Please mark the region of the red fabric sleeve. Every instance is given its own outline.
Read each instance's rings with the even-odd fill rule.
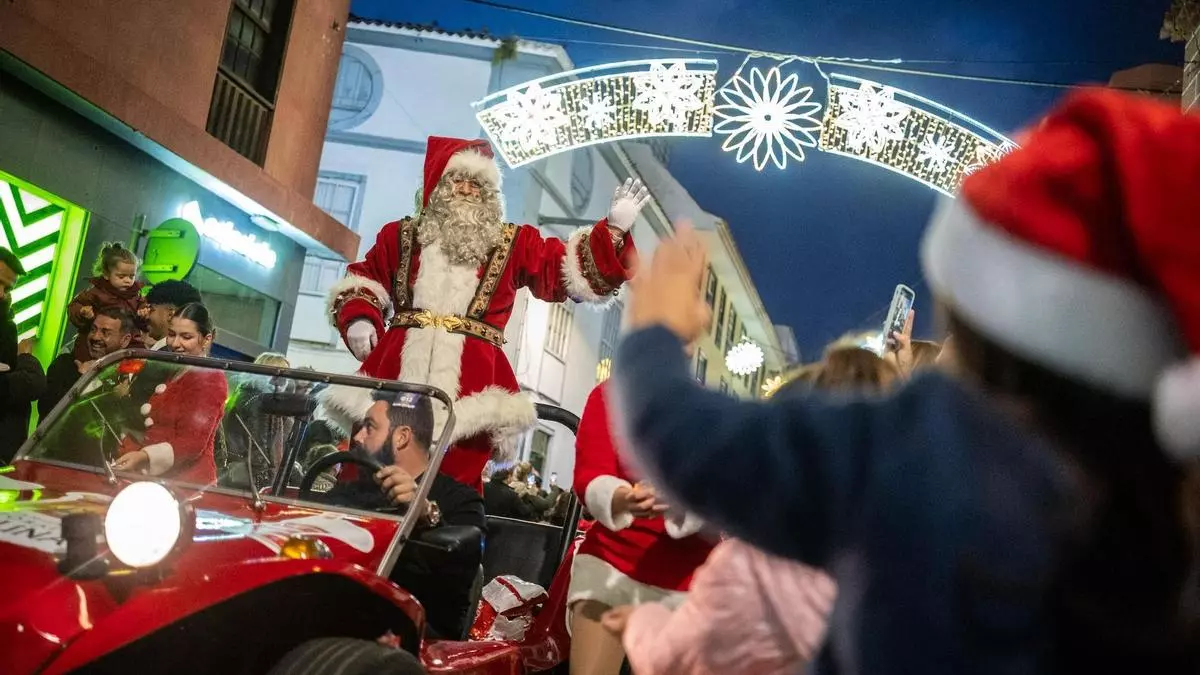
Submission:
[[[171,471],[174,475],[191,466],[204,455],[206,450],[211,451],[210,444],[222,419],[228,395],[228,386],[224,375],[216,372],[193,371],[168,384],[168,391],[174,393],[168,401],[160,403],[151,410],[151,416],[155,422],[146,432],[142,447],[165,442],[171,444],[174,460]]]
[[[347,265],[347,275],[354,275],[377,283],[385,290],[391,287],[398,265],[399,223],[394,221],[385,225],[380,231],[374,244],[365,255],[364,260]],[[339,308],[336,319],[338,329],[345,342],[347,328],[356,321],[363,319],[371,321],[380,336],[386,330],[383,313],[372,303],[360,298],[355,298],[347,301]]]
[[[519,230],[514,246],[510,263],[515,265],[516,286],[529,288],[534,297],[547,302],[563,302],[568,298],[562,277],[563,261],[566,255],[566,245],[562,240],[555,238],[543,238],[535,227],[523,225]]]
[[[572,488],[580,500],[586,503],[586,491],[589,484],[598,477],[604,475],[623,477],[623,472],[619,463],[617,450],[609,422],[604,385],[600,385],[591,392],[583,410],[576,438],[576,455]]]
[[[618,288],[631,277],[636,267],[637,254],[633,239],[629,232],[624,233],[619,252],[614,244],[605,218],[594,226],[588,238],[588,243],[595,263],[603,283],[598,285],[593,281],[593,289],[600,294],[609,293]]]

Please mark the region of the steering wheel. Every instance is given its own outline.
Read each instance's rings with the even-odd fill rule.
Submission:
[[[316,461],[305,474],[300,484],[297,498],[302,500],[309,497],[314,483],[321,473],[337,464],[352,463],[368,470],[373,474],[383,468],[382,463],[367,455],[356,452],[339,452],[330,452]]]

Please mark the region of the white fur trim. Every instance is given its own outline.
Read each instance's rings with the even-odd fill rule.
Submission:
[[[1157,384],[1153,402],[1154,426],[1157,438],[1165,450],[1178,459],[1193,460],[1200,456],[1200,357],[1194,357],[1187,362],[1173,366],[1165,371]]]
[[[157,476],[162,475],[172,468],[174,464],[174,455],[173,446],[167,442],[163,442],[146,446],[141,449],[147,456],[149,460],[147,471],[148,475]]]
[[[601,525],[614,532],[627,528],[633,523],[634,517],[629,513],[623,513],[618,517],[613,514],[612,505],[613,496],[618,489],[622,487],[633,488],[629,482],[612,475],[601,475],[589,482],[584,493],[586,508]]]
[[[443,174],[454,172],[464,173],[494,188],[498,191],[502,184],[502,180],[498,166],[494,158],[489,158],[476,149],[469,148],[455,154],[449,159]]]
[[[578,252],[579,246],[591,233],[591,228],[586,227],[578,230],[571,234],[566,243],[566,251],[561,272],[564,284],[568,294],[572,298],[583,302],[607,304],[613,301],[614,295],[598,295],[592,288],[583,272],[582,265]]]
[[[343,432],[349,434],[355,424],[363,420],[367,412],[374,402],[371,390],[361,387],[356,387],[337,385],[332,385],[318,395],[321,416],[341,428]]]
[[[963,200],[947,200],[938,208],[922,245],[922,263],[930,286],[969,324],[1000,345],[1039,364],[1093,386],[1124,396],[1149,399],[1160,373],[1186,353],[1171,313],[1143,288],[1024,243],[981,221]]]
[[[348,274],[347,276],[333,285],[329,290],[326,301],[326,314],[334,320],[337,318],[332,315],[333,304],[342,293],[356,289],[365,289],[374,295],[380,302],[383,309],[381,314],[386,315],[391,307],[391,295],[384,286],[375,280],[355,274]]]
[[[672,539],[682,539],[699,533],[704,527],[705,523],[701,518],[690,512],[669,511],[664,517],[665,530]]]
[[[492,459],[503,462],[515,456],[518,436],[536,424],[537,417],[535,405],[527,394],[520,392],[512,392],[497,386],[490,386],[474,394],[463,397],[454,404],[456,423],[451,435],[451,443],[483,433],[488,433],[495,451]]]

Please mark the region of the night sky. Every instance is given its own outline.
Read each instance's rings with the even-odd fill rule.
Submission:
[[[1004,78],[1070,83],[1106,82],[1112,72],[1148,62],[1181,64],[1182,46],[1157,39],[1168,0],[970,0],[508,0],[521,7],[659,33],[786,53],[905,60],[905,68]],[[674,141],[670,169],[705,209],[726,219],[774,322],[793,326],[805,360],[815,357],[824,344],[849,330],[881,324],[895,283],[905,282],[917,291],[918,333],[934,338],[931,309],[917,258],[919,238],[935,202],[935,192],[908,178],[856,161],[811,150],[804,164],[789,163],[786,172],[770,166],[761,173],[720,150],[721,137]],[[488,28],[492,34],[561,43],[578,66],[642,58],[696,56],[721,60],[720,83],[741,64],[742,55],[679,52],[677,45],[523,16],[458,0],[423,3],[388,0],[352,0],[352,12],[365,17],[439,25],[448,30]],[[1013,132],[1046,111],[1065,92],[1059,89],[958,81],[845,68],[826,69],[878,81],[925,96],[1004,132]],[[801,65],[801,75],[823,101],[823,85],[810,68]],[[592,42],[635,44],[639,47],[597,45]]]

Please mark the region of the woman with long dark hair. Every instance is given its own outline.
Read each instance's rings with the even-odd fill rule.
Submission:
[[[180,369],[169,381],[157,386],[147,402],[141,408],[145,432],[140,442],[127,434],[114,465],[115,470],[134,471],[202,484],[215,483],[217,476],[214,455],[214,440],[224,412],[228,391],[226,377],[221,371],[189,367]],[[175,353],[191,356],[207,356],[215,336],[213,321],[206,307],[198,303],[191,303],[179,309],[171,321],[167,339],[168,348]]]

